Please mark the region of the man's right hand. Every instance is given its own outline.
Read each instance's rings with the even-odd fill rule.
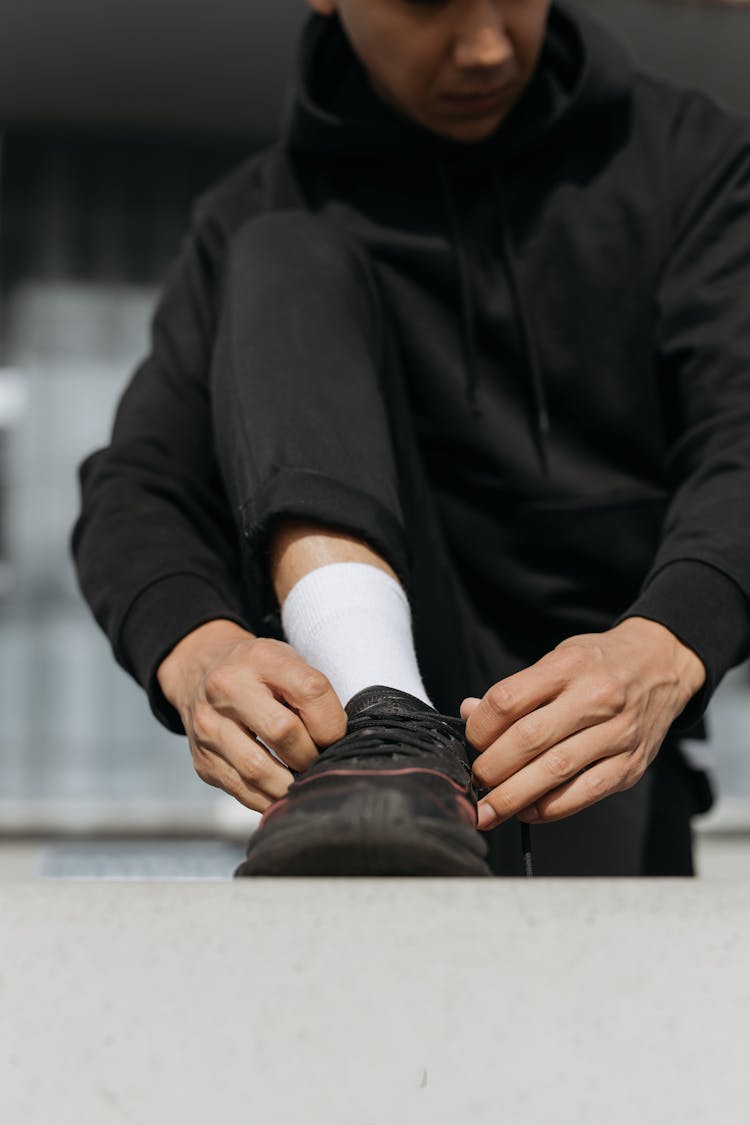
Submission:
[[[295,777],[257,739],[267,742],[291,769],[301,772],[318,756],[318,752],[346,734],[347,716],[326,675],[305,663],[290,645],[274,639],[256,637],[231,621],[215,620],[200,627],[181,640],[158,667],[157,678],[166,698],[178,711],[187,734],[196,771],[202,780],[227,792],[245,806],[261,813],[287,792]]]

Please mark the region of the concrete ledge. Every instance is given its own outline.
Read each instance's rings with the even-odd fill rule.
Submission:
[[[185,1125],[265,1119],[277,1125],[398,1125],[416,1122],[613,1123],[745,1121],[747,1013],[750,1009],[750,883],[671,881],[310,880],[197,883],[0,883],[0,1120],[15,1123]]]

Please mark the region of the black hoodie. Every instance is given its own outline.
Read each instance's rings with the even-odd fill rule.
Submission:
[[[175,731],[182,727],[154,679],[157,666],[179,639],[208,620],[226,617],[262,634],[274,618],[253,619],[241,578],[240,545],[213,454],[208,376],[228,243],[239,226],[262,211],[305,207],[366,248],[379,273],[411,381],[409,389],[422,449],[451,548],[473,599],[522,665],[538,658],[568,635],[605,629],[634,614],[661,622],[703,658],[709,679],[677,725],[684,730],[697,720],[724,672],[750,652],[750,137],[749,123],[706,98],[639,74],[619,43],[588,15],[566,3],[553,5],[538,72],[508,119],[490,139],[470,146],[439,137],[397,115],[374,95],[336,17],[310,16],[301,37],[297,73],[279,142],[250,159],[197,202],[193,225],[154,318],[153,348],[122,397],[110,446],[90,456],[81,468],[82,510],[72,539],[81,586],[120,663],[147,688],[155,714]]]

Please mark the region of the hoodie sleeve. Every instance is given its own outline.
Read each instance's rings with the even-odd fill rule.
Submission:
[[[707,99],[696,99],[682,126],[673,156],[672,182],[681,188],[675,209],[672,244],[658,294],[658,365],[672,436],[669,463],[672,491],[659,549],[640,594],[622,618],[639,615],[662,623],[701,658],[707,670],[707,684],[691,701],[676,726],[686,730],[699,719],[723,674],[750,654],[750,298],[750,125],[724,114]],[[696,155],[704,174],[695,176]]]
[[[118,404],[110,445],[90,455],[80,468],[81,508],[73,533],[72,547],[82,593],[112,645],[117,662],[146,688],[154,715],[177,734],[184,730],[177,714],[161,693],[156,676],[158,665],[180,639],[211,619],[226,618],[248,628],[239,581],[238,539],[213,453],[208,374],[221,249],[219,235],[196,220],[169,277],[153,320],[151,352],[135,373]]]

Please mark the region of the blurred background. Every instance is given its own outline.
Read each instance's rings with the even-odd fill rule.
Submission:
[[[109,648],[79,597],[67,546],[77,510],[76,467],[88,452],[107,441],[116,400],[147,345],[149,319],[168,266],[176,253],[194,196],[230,167],[277,135],[299,29],[307,11],[304,0],[183,0],[178,9],[167,0],[3,0],[0,21],[0,569],[0,875],[226,878],[258,817],[196,778],[186,741],[164,731],[151,716],[143,694],[114,663]],[[750,113],[750,5],[662,0],[588,0],[588,5],[623,37],[646,69],[706,89]],[[727,677],[710,711],[710,742],[691,749],[713,772],[719,794],[716,809],[700,823],[699,872],[710,878],[750,871],[750,675],[744,666]]]

